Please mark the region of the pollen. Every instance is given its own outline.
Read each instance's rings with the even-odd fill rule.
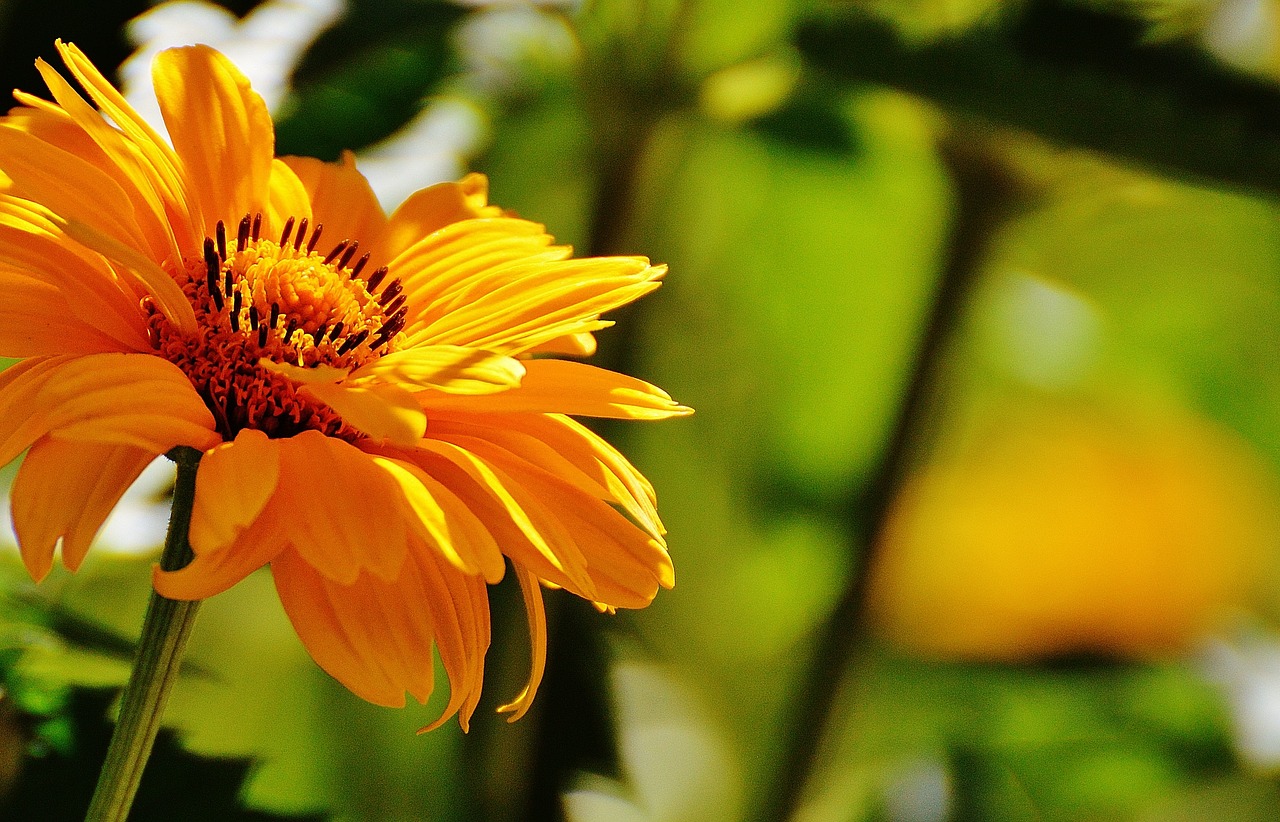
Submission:
[[[151,310],[149,325],[154,348],[184,371],[209,406],[226,440],[245,428],[259,429],[274,437],[290,436],[314,428],[328,435],[354,439],[358,436],[328,407],[299,393],[293,382],[259,364],[264,359],[308,368],[322,365],[351,370],[398,349],[408,310],[400,281],[390,278],[386,266],[365,273],[371,255],[360,253],[358,240],[344,238],[324,254],[319,251],[324,226],[309,227],[307,219],[288,218],[278,241],[261,237],[262,215],[243,217],[233,239],[219,221],[214,236],[205,240],[202,259],[184,261],[182,270],[173,272],[194,308],[199,330],[195,336],[181,333],[159,311]]]

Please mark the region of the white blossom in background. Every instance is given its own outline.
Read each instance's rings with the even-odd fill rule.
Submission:
[[[1226,695],[1233,725],[1236,747],[1244,761],[1257,769],[1268,772],[1280,771],[1280,639],[1253,633],[1229,639],[1213,639],[1202,653],[1202,666],[1207,678],[1218,685]]]
[[[94,543],[95,550],[128,554],[157,553],[164,542],[170,514],[169,493],[172,487],[176,471],[173,463],[162,455],[152,462],[126,492],[107,518]],[[4,517],[0,532],[0,544],[10,550],[17,551],[17,543],[10,517]]]
[[[151,62],[157,53],[167,48],[180,45],[203,44],[216,48],[240,68],[264,99],[269,109],[275,114],[290,89],[289,80],[300,58],[313,41],[345,12],[345,0],[270,0],[258,6],[241,20],[221,6],[195,0],[178,0],[159,5],[131,21],[127,27],[128,37],[139,48],[119,67],[126,98],[152,124],[162,124],[151,81]]]
[[[268,0],[241,19],[219,6],[198,0],[175,0],[158,6],[130,22],[127,32],[138,49],[120,68],[126,98],[150,122],[163,131],[163,124],[150,82],[150,63],[157,52],[179,45],[206,44],[221,51],[240,67],[275,115],[290,92],[290,78],[305,51],[323,31],[338,20],[346,10],[345,0]],[[463,100],[446,97],[430,101],[421,113],[387,140],[357,152],[357,166],[367,176],[384,209],[391,211],[412,192],[436,182],[458,179],[466,172],[465,158],[474,152],[484,135],[483,117]]]

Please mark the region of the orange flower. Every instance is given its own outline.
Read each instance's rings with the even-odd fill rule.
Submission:
[[[605,610],[642,607],[674,579],[650,483],[614,449],[568,415],[655,420],[690,413],[652,385],[590,365],[533,354],[590,354],[602,314],[656,289],[665,270],[637,257],[574,259],[536,224],[507,215],[487,202],[481,175],[419,191],[387,218],[353,163],[274,157],[273,125],[262,101],[230,61],[206,46],[167,50],[154,61],[154,83],[172,145],[147,125],[75,46],[57,44],[62,58],[97,110],[48,64],[37,63],[55,101],[17,93],[20,104],[0,124],[0,282],[7,295],[0,321],[0,355],[26,358],[0,375],[0,465],[30,448],[13,485],[13,516],[24,560],[36,580],[48,573],[59,540],[64,564],[75,570],[109,510],[146,464],[177,445],[202,449],[190,535],[195,560],[179,572],[155,571],[156,590],[177,600],[210,597],[269,563],[285,610],[316,662],[355,693],[378,705],[403,706],[406,691],[424,702],[433,690],[433,643],[452,683],[445,719],[457,712],[464,729],[478,699],[490,628],[485,584],[499,581],[509,559],[524,591],[536,662],[527,689],[503,709],[522,715],[535,693],[546,649],[540,584],[567,589]]]

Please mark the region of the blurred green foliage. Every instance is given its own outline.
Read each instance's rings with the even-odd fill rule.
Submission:
[[[597,0],[576,8],[482,8],[416,0],[360,0],[306,55],[278,127],[280,151],[332,158],[383,139],[442,94],[463,98],[484,116],[486,135],[471,164],[489,175],[494,198],[587,252],[645,254],[672,267],[667,283],[602,336],[602,361],[659,384],[699,412],[688,420],[607,431],[658,487],[679,583],[643,613],[603,617],[551,593],[551,670],[532,715],[511,728],[486,712],[518,690],[528,662],[518,607],[508,584],[494,589],[495,634],[484,701],[468,737],[453,726],[415,737],[437,705],[392,712],[363,704],[317,670],[299,646],[263,573],[205,605],[169,716],[182,748],[202,757],[237,757],[220,786],[263,814],[357,820],[760,820],[777,803],[777,776],[800,737],[822,740],[797,820],[1266,820],[1280,811],[1272,763],[1251,763],[1239,752],[1229,705],[1193,650],[1176,659],[1067,658],[1012,664],[918,660],[873,638],[866,622],[825,625],[845,590],[872,565],[864,533],[880,514],[852,504],[883,465],[943,277],[967,265],[960,315],[901,467],[905,473],[1021,402],[1173,406],[1234,430],[1273,471],[1280,466],[1280,225],[1271,196],[1280,190],[1280,146],[1272,80],[1226,68],[1195,40],[1209,23],[1163,3],[769,2]],[[119,639],[137,633],[150,562],[99,552],[76,577],[58,572],[33,599],[16,561],[6,564],[0,685],[22,731],[1,743],[28,753],[9,786],[51,765],[85,780],[100,702],[85,702],[83,687],[117,686],[126,674]],[[23,1],[2,7],[6,83],[39,87],[15,66],[49,51],[53,35],[76,40],[104,66],[124,58],[117,26],[141,9],[126,3],[93,4],[115,23],[47,34],[49,5]],[[514,27],[564,36],[571,48],[530,49],[483,79],[463,47]],[[815,670],[837,694],[826,726],[793,728],[794,702]],[[983,205],[1000,218],[977,238],[955,181],[994,171]],[[1260,631],[1275,622],[1279,577],[1269,571],[1251,608]],[[814,658],[815,638],[827,629],[854,651],[851,658]],[[81,642],[56,615],[80,615]]]

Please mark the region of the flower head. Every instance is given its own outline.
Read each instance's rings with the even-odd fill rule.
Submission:
[[[269,563],[285,610],[315,661],[352,691],[375,704],[404,705],[406,691],[424,702],[432,691],[433,646],[440,654],[452,686],[444,719],[458,712],[464,728],[478,698],[489,631],[486,583],[499,581],[510,562],[524,592],[534,643],[534,671],[524,692],[505,708],[522,715],[536,691],[545,644],[540,586],[562,587],[606,609],[644,607],[673,577],[651,486],[623,456],[571,416],[655,419],[690,413],[649,383],[553,355],[590,355],[604,313],[656,289],[664,270],[639,257],[574,259],[540,227],[487,204],[486,180],[477,175],[417,192],[388,218],[349,156],[337,164],[274,155],[273,126],[262,101],[231,63],[207,46],[172,49],[157,56],[152,74],[170,140],[153,130],[73,45],[57,48],[88,101],[52,66],[37,63],[54,100],[16,93],[20,105],[0,121],[0,283],[6,294],[0,328],[0,355],[25,358],[0,375],[0,465],[30,448],[13,485],[13,517],[24,561],[37,580],[49,572],[58,543],[64,564],[77,569],[108,511],[149,461],[179,445],[203,450],[189,539],[196,559],[183,570],[155,573],[156,590],[175,599],[208,598]]]

